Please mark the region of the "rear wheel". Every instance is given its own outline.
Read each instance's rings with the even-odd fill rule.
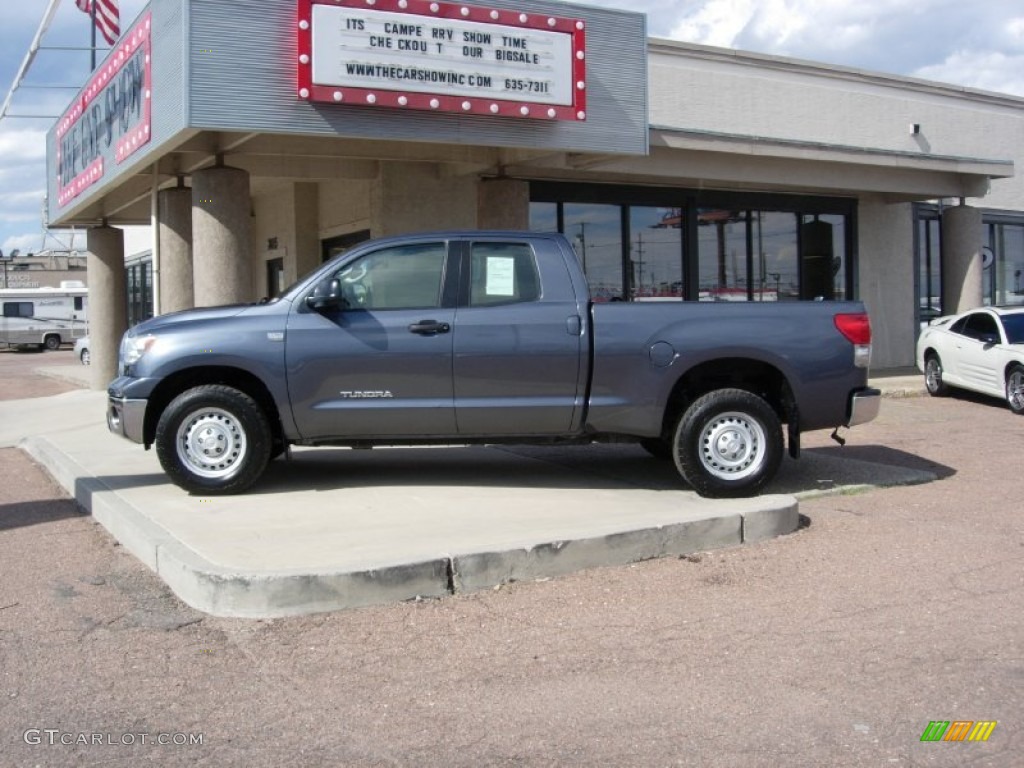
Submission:
[[[949,389],[943,380],[943,370],[941,360],[936,353],[930,353],[926,359],[925,364],[925,383],[928,393],[932,396],[938,397],[948,394]]]
[[[677,468],[684,480],[702,496],[723,498],[755,495],[774,477],[781,461],[784,447],[780,420],[769,404],[762,398],[748,391],[736,389],[721,389],[706,394],[696,400],[683,414],[676,427],[673,443],[673,454]]]
[[[1024,367],[1015,364],[1009,371],[1006,382],[1006,396],[1008,404],[1013,413],[1020,415],[1024,414]]]
[[[270,459],[272,434],[266,415],[255,400],[239,390],[224,385],[203,385],[183,392],[170,403],[160,417],[154,441],[160,463],[174,483],[191,492],[203,494],[231,494],[246,490],[260,477]]]
[[[54,351],[59,349],[61,345],[61,336],[54,334],[45,336],[44,343],[47,350]]]

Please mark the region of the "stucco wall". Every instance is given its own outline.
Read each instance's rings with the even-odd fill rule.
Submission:
[[[650,121],[652,125],[717,134],[861,148],[869,150],[991,161],[1014,161],[1024,166],[1024,98],[973,90],[945,84],[777,57],[670,41],[651,40],[649,62]],[[993,181],[991,193],[976,204],[991,207],[1024,209],[1024,173],[1020,167],[1016,178]],[[909,125],[918,123],[921,132],[912,136]]]
[[[372,233],[374,237],[424,231],[475,227],[477,219],[477,176],[449,175],[439,164],[382,162],[380,176],[373,185]]]
[[[371,195],[371,181],[363,179],[341,179],[321,182],[318,186],[319,192],[318,206],[319,216],[319,238],[325,239],[370,228]]]
[[[294,274],[295,254],[294,185],[283,182],[271,189],[252,196],[252,203],[255,214],[253,221],[253,296],[267,296],[266,273],[266,261],[277,258],[284,258],[286,284],[295,278],[289,276],[289,264]],[[270,241],[276,239],[276,248],[272,248]]]

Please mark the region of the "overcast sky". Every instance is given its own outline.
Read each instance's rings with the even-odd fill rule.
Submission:
[[[590,0],[590,4],[624,8],[647,13],[649,35],[916,77],[1024,96],[1024,0],[798,0]],[[69,90],[47,90],[22,87],[14,96],[9,113],[52,116],[40,119],[5,118],[0,123],[0,250],[36,251],[43,247],[42,208],[45,189],[45,133],[75,93]],[[0,1],[0,91],[5,97],[48,5],[46,0]],[[25,81],[27,85],[82,85],[89,72],[88,52],[45,50],[39,52]],[[89,45],[89,19],[69,0],[64,0],[42,45],[52,47]],[[121,30],[126,29],[147,3],[143,0],[121,0]],[[131,238],[128,248],[133,249],[145,247],[145,239]],[[73,244],[84,249],[84,234]],[[57,241],[48,239],[45,247],[54,247]]]

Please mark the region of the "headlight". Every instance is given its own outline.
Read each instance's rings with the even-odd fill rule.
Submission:
[[[157,340],[155,336],[149,335],[139,337],[125,336],[122,345],[121,354],[121,358],[123,365],[132,365],[142,358],[145,353],[154,345]]]

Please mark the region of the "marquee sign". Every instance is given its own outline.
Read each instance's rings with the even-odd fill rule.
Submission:
[[[120,164],[151,140],[151,17],[147,12],[130,31],[119,40],[105,61],[75,98],[58,123],[56,131],[57,185],[59,206],[63,206],[104,177],[107,163]]]
[[[513,117],[581,121],[586,119],[585,36],[583,20],[429,0],[298,0],[298,96],[310,101]]]

